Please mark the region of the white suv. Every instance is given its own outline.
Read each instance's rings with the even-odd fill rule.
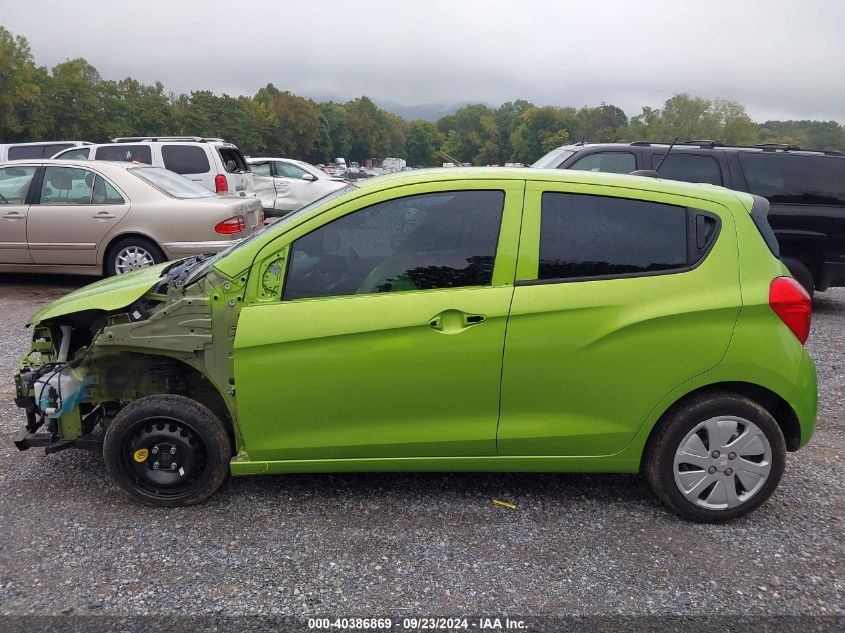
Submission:
[[[123,137],[112,139],[111,143],[76,147],[59,152],[51,157],[55,159],[124,161],[144,163],[168,169],[198,183],[212,191],[222,194],[254,195],[253,181],[247,161],[235,145],[216,138],[172,136],[168,137]]]

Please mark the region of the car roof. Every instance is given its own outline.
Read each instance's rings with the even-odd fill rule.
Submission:
[[[729,145],[713,141],[687,141],[675,143],[671,152],[693,152],[710,151],[745,152],[787,155],[822,155],[834,157],[844,157],[845,153],[838,150],[824,149],[804,149],[787,144]],[[651,147],[657,149],[668,149],[670,142],[650,141],[636,141],[628,143],[619,142],[595,143],[579,143],[560,146],[554,149],[577,152],[584,149],[608,149],[617,150],[624,148]]]

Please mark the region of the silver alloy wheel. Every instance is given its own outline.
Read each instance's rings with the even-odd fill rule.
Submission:
[[[115,254],[114,264],[115,274],[119,275],[137,269],[154,265],[155,261],[153,255],[143,247],[131,245],[124,248]]]
[[[772,462],[772,451],[769,441],[761,429],[751,421],[740,417],[720,416],[699,423],[684,437],[675,453],[673,468],[675,484],[686,499],[698,506],[708,509],[722,509],[733,508],[747,501],[762,488],[770,474]]]

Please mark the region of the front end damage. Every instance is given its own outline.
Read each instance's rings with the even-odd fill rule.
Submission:
[[[102,292],[92,292],[99,284],[77,291],[86,301],[67,301],[68,310],[47,310],[45,318],[34,317],[31,350],[22,358],[15,379],[17,405],[26,411],[26,426],[13,440],[20,450],[43,446],[48,454],[72,447],[101,451],[104,432],[115,415],[132,401],[151,394],[181,394],[204,404],[229,428],[235,445],[241,446],[236,417],[233,354],[234,339],[246,277],[227,278],[211,267],[205,275],[189,283],[192,268],[202,265],[202,256],[169,265],[132,295],[122,295],[123,301],[110,296],[117,284],[102,283]],[[125,302],[124,306],[115,309],[112,304]]]

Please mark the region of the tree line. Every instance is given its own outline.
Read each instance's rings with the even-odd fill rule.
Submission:
[[[630,119],[622,109],[609,103],[578,108],[536,105],[524,100],[510,101],[495,108],[480,104],[469,104],[434,122],[423,120],[408,121],[378,106],[366,95],[343,103],[319,103],[268,84],[252,96],[217,95],[206,90],[177,95],[166,91],[162,83],[144,84],[129,77],[117,81],[104,79],[84,58],[70,59],[50,69],[36,65],[28,41],[0,26],[0,143],[68,139],[102,142],[117,136],[168,135],[218,136],[237,144],[245,154],[295,157],[316,163],[326,163],[338,156],[357,161],[388,156],[405,158],[409,165],[427,166],[441,164],[440,150],[460,161],[480,165],[520,162],[529,164],[554,147],[570,142],[656,141],[710,139],[730,144],[787,143],[805,148],[845,150],[845,128],[835,121],[752,121],[741,103],[676,94],[658,108],[647,106]]]

